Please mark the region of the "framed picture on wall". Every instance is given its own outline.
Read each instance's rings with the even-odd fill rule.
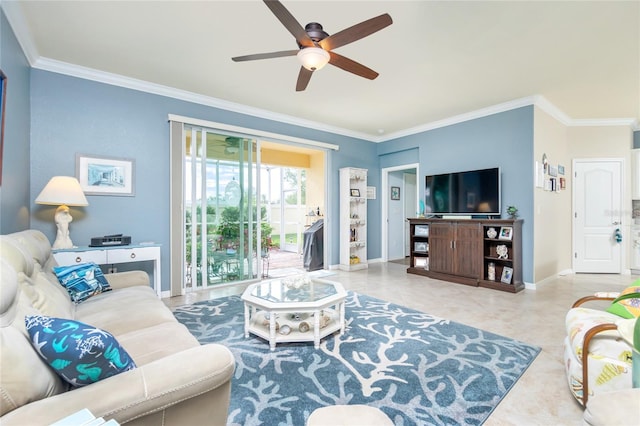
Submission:
[[[391,186],[391,190],[390,194],[391,200],[400,200],[400,187],[395,186]]]
[[[76,175],[85,194],[92,195],[134,196],[134,167],[135,163],[133,159],[126,159],[76,154]]]

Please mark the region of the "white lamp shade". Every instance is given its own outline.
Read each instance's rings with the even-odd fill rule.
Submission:
[[[47,184],[35,200],[36,204],[56,205],[79,206],[86,206],[89,204],[78,181],[75,177],[63,176],[56,176],[51,178]]]
[[[319,70],[325,66],[330,60],[330,56],[328,52],[321,48],[317,47],[308,47],[300,50],[297,54],[297,56],[303,67],[311,71]]]

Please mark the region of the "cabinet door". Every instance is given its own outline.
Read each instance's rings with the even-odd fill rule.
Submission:
[[[453,228],[451,223],[431,223],[429,231],[429,252],[430,256],[429,263],[429,269],[434,272],[449,273],[453,273]]]
[[[462,223],[458,222],[455,227],[454,260],[455,258],[454,271],[455,275],[476,278],[480,278],[482,267],[482,233],[480,223]]]

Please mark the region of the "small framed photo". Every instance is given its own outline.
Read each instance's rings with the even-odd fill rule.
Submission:
[[[507,267],[505,266],[502,271],[501,282],[507,284],[511,284],[513,272],[513,270],[511,267]]]
[[[360,197],[360,193],[359,189],[351,189],[350,191],[350,195],[353,197]]]
[[[391,188],[390,194],[391,200],[400,200],[400,188],[401,187],[393,186]]]
[[[513,228],[509,226],[504,226],[500,228],[499,239],[502,240],[512,240],[513,230]]]
[[[421,268],[428,269],[428,257],[415,257],[414,260],[414,267],[417,268]]]
[[[428,243],[424,242],[414,242],[414,251],[417,252],[426,253],[428,250]]]
[[[423,237],[428,237],[429,235],[429,225],[415,225],[414,231],[414,235],[416,236]]]
[[[76,175],[85,194],[90,195],[133,196],[134,196],[134,169],[135,163],[133,159],[127,159],[77,154],[76,159]]]

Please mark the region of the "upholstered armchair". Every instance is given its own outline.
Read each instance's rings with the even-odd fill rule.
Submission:
[[[586,406],[589,397],[601,393],[632,388],[632,345],[622,337],[621,330],[628,328],[628,322],[633,320],[625,319],[620,316],[602,309],[594,309],[581,306],[587,302],[600,301],[614,301],[620,293],[597,293],[591,296],[584,297],[576,301],[566,315],[566,337],[564,343],[564,353],[565,369],[570,389],[572,393],[579,403]]]

